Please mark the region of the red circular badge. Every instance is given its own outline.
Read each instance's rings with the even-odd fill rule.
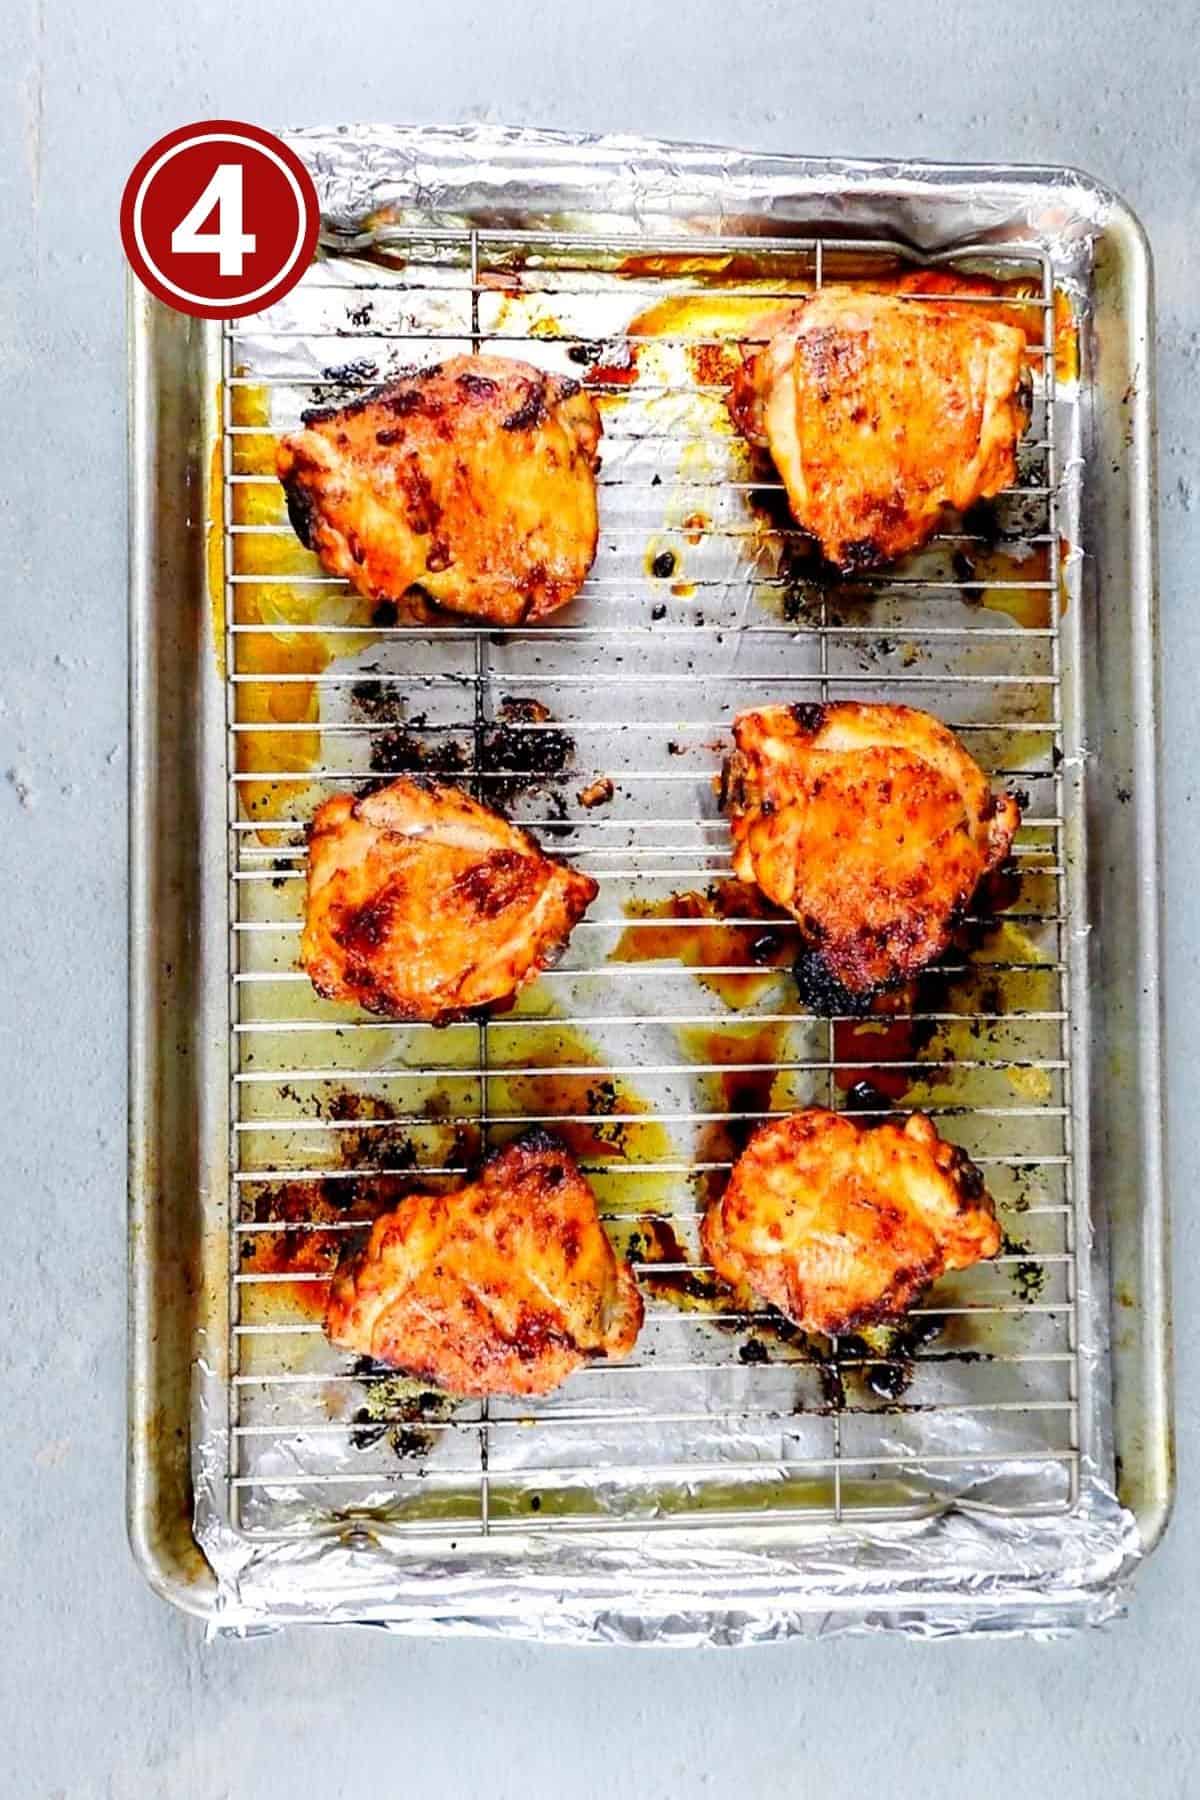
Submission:
[[[320,208],[312,178],[298,156],[276,136],[258,127],[233,120],[209,120],[185,126],[163,136],[140,157],[123,191],[120,219],[124,251],[137,276],[155,296],[178,311],[200,317],[222,319],[255,313],[278,301],[298,283],[312,259],[320,225]]]

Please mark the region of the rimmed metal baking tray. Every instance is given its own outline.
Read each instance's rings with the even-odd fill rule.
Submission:
[[[732,1640],[869,1620],[936,1631],[1061,1625],[1106,1615],[1170,1510],[1169,1330],[1159,1084],[1155,647],[1150,269],[1141,229],[1118,199],[1072,171],[849,164],[524,133],[293,133],[323,192],[323,257],[284,311],[224,328],[187,320],[131,292],[131,1539],[150,1581],[176,1603],[233,1625],[297,1618],[375,1618],[402,1628]],[[712,1085],[749,1075],[749,1115],[815,1098],[851,1105],[849,1074],[877,1074],[872,1044],[808,1016],[789,991],[695,957],[642,963],[638,931],[686,929],[678,893],[725,879],[707,764],[732,707],[786,686],[789,697],[896,696],[939,710],[1029,790],[1020,938],[972,946],[895,1105],[922,1104],[986,1164],[1014,1241],[1004,1267],[931,1304],[945,1336],[891,1388],[870,1383],[871,1345],[813,1355],[761,1321],[691,1304],[690,1169],[721,1162]],[[272,1208],[337,1141],[350,1177],[373,1171],[361,1104],[347,1161],[345,1088],[389,1121],[474,1114],[473,1152],[526,1117],[581,1118],[606,1219],[640,1251],[652,1318],[633,1370],[536,1415],[515,1406],[391,1418],[389,1389],[309,1355],[318,1332],[296,1280],[255,1260],[285,1216]],[[248,697],[284,693],[277,663],[241,662],[252,641],[292,642],[320,576],[267,558],[289,540],[260,448],[301,405],[456,349],[501,351],[580,372],[605,407],[602,552],[582,600],[536,633],[335,624],[331,659],[307,669],[320,710],[266,733]],[[833,591],[787,562],[787,526],[719,420],[728,309],[836,279],[872,279],[902,267],[1027,277],[1020,307],[1041,306],[1040,378],[1021,482],[987,542],[956,532],[867,592]],[[463,743],[470,773],[602,876],[601,918],[534,1001],[469,1044],[345,1057],[333,1019],[307,1011],[290,964],[304,816],[321,792],[384,768],[404,745]],[[567,758],[514,776],[506,759],[540,730]],[[615,782],[602,815],[578,801],[593,777]]]

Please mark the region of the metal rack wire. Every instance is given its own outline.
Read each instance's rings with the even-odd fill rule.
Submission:
[[[373,262],[324,262],[270,314],[224,328],[220,447],[228,720],[230,960],[231,1516],[249,1535],[304,1535],[330,1520],[380,1514],[413,1533],[712,1525],[726,1519],[903,1519],[955,1502],[1033,1513],[1072,1505],[1079,1458],[1076,1193],[1072,1182],[1068,911],[1059,599],[1078,530],[1060,503],[1058,437],[1077,399],[1062,379],[1051,267],[1028,247],[963,251],[940,264],[1022,278],[986,302],[1042,322],[1030,351],[1035,401],[1016,486],[998,499],[984,531],[963,520],[896,569],[830,587],[795,561],[779,483],[729,428],[711,361],[737,353],[739,315],[827,281],[893,273],[893,245],[827,240],[598,240],[575,234],[443,230],[388,243]],[[985,768],[1029,796],[1015,858],[1022,882],[999,921],[980,915],[930,988],[885,1022],[815,1019],[801,1006],[786,966],[795,928],[742,902],[703,910],[730,882],[728,841],[711,786],[733,711],[753,699],[862,694],[921,704],[953,724]],[[269,458],[275,437],[305,406],[372,386],[403,365],[486,348],[581,377],[604,410],[600,553],[582,596],[549,624],[500,632],[464,620],[414,627],[362,610],[295,542]],[[460,1180],[484,1150],[530,1122],[556,1127],[576,1149],[615,1241],[632,1254],[647,1299],[646,1329],[629,1363],[589,1366],[549,1400],[452,1405],[334,1353],[319,1316],[331,1262],[373,1207],[417,1180]],[[413,766],[415,758],[496,799],[599,881],[602,893],[562,960],[503,1017],[444,1029],[371,1019],[319,1001],[295,966],[307,821],[321,797]],[[986,1171],[1010,1243],[996,1262],[941,1283],[898,1341],[807,1341],[769,1311],[738,1315],[706,1276],[694,1229],[746,1126],[811,1100],[871,1119],[920,1107]],[[581,798],[598,777],[614,784],[602,812]]]

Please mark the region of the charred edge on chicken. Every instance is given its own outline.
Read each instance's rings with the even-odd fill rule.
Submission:
[[[799,950],[793,966],[793,974],[802,1003],[819,1017],[861,1017],[869,1015],[878,996],[891,990],[886,986],[880,985],[860,993],[849,990],[831,973],[820,950],[813,946],[805,946]]]
[[[317,515],[312,496],[299,477],[299,471],[294,469],[283,482],[288,517],[296,536],[305,549],[312,550],[314,546],[314,534],[317,523]]]
[[[301,416],[302,426],[311,427],[335,420],[356,416],[374,407],[381,406],[400,415],[418,409],[424,404],[423,397],[411,389],[410,383],[428,381],[441,372],[442,364],[436,363],[424,367],[410,366],[396,371],[383,383],[346,401],[306,409]]]

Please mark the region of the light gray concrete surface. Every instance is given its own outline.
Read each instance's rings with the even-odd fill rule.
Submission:
[[[1194,0],[1160,0],[1152,7],[915,3],[816,5],[737,0],[438,5],[192,0],[6,0],[0,122],[0,415],[3,419],[0,544],[0,1071],[3,1075],[4,1263],[0,1325],[5,1480],[0,1495],[4,1646],[0,1654],[0,1792],[23,1800],[432,1794],[899,1794],[1199,1795],[1200,1505],[1197,1495],[1200,1249],[1190,1132],[1200,1035],[1197,794],[1200,523],[1200,34]],[[569,1652],[475,1642],[433,1646],[341,1631],[214,1646],[145,1590],[126,1552],[123,1527],[125,810],[124,336],[116,206],[128,166],[153,137],[185,120],[216,114],[282,124],[374,117],[413,122],[478,119],[705,139],[791,151],[1081,163],[1129,197],[1150,230],[1158,268],[1169,974],[1181,1499],[1173,1530],[1138,1586],[1128,1620],[1075,1642],[921,1646],[861,1639],[723,1655]]]

